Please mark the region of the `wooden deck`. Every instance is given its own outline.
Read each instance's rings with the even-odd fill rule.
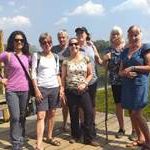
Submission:
[[[114,136],[118,129],[118,124],[115,115],[111,114],[109,114],[108,125],[108,131],[109,137],[108,135],[109,140],[108,143],[105,139],[105,129],[104,114],[102,113],[97,113],[96,120],[97,135],[97,139],[99,142],[101,146],[97,147],[86,145],[79,143],[71,144],[68,142],[70,137],[70,135],[69,133],[65,133],[61,131],[61,127],[62,119],[61,112],[59,109],[57,112],[55,129],[54,132],[54,136],[61,141],[61,146],[53,146],[49,144],[45,143],[44,142],[44,146],[45,150],[79,150],[77,149],[84,150],[127,150],[131,148],[126,148],[126,144],[130,142],[128,139],[128,135],[129,135],[131,131],[131,127],[130,120],[127,116],[125,119],[125,124],[126,134],[123,138],[119,139],[116,139],[115,136]],[[25,148],[27,150],[33,150],[35,146],[35,139],[36,135],[35,133],[36,123],[35,125],[36,116],[31,116],[27,118],[27,122],[26,127],[27,125],[27,136],[29,137],[29,141],[26,143]],[[10,149],[9,136],[9,123],[3,123],[1,124],[0,125],[0,150],[9,149]],[[137,147],[133,149],[138,149],[140,150],[140,147]]]

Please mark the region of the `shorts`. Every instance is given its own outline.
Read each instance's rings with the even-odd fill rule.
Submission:
[[[112,85],[112,91],[115,104],[116,103],[121,103],[121,85]]]
[[[43,100],[39,102],[37,100],[36,103],[37,111],[46,111],[54,108],[58,108],[60,107],[59,92],[59,87],[53,88],[49,88],[39,87],[39,89],[43,97]]]
[[[92,107],[95,107],[96,103],[96,98],[97,86],[97,82],[94,82],[94,83],[88,86],[88,90],[90,97],[92,105]]]

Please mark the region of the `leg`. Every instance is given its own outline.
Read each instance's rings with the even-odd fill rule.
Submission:
[[[25,129],[26,115],[26,110],[29,98],[29,93],[27,92],[21,92],[19,96],[20,111],[20,120],[22,128],[22,136],[25,137]]]
[[[62,129],[65,131],[67,131],[67,123],[68,113],[69,109],[68,111],[68,106],[63,104],[62,104],[62,108],[63,120]]]
[[[37,148],[41,149],[40,148],[42,147],[43,133],[44,133],[45,121],[46,111],[38,111],[37,114],[37,130],[36,128],[37,136],[37,140],[36,145],[37,143]]]
[[[55,120],[56,109],[52,109],[48,111],[48,133],[47,137],[48,139],[52,139],[52,135],[54,126]]]
[[[19,97],[17,92],[6,92],[6,98],[10,114],[10,136],[12,144],[14,148],[16,147],[20,147],[21,143],[22,139],[23,141],[22,134],[22,130],[20,122],[20,110],[19,101]]]
[[[96,111],[95,106],[96,108],[96,96],[97,86],[97,82],[96,82],[93,84],[88,86],[88,89],[90,90],[88,90],[91,102],[92,106],[93,120],[93,136],[96,137],[96,132],[95,123]]]
[[[148,126],[146,122],[146,120],[143,116],[142,111],[143,111],[141,108],[140,110],[134,111],[134,115],[136,119],[140,129],[145,139],[145,143],[149,145],[150,145],[150,132]]]
[[[80,138],[81,132],[80,134],[79,119],[79,107],[78,105],[79,97],[71,92],[66,92],[66,93],[68,104],[70,116],[71,126],[71,136],[74,138]]]

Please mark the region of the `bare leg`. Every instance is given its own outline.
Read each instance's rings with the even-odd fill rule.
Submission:
[[[142,109],[139,110],[135,111],[134,110],[135,117],[138,123],[140,129],[143,134],[145,139],[145,143],[150,145],[150,132],[147,124],[145,118],[144,118],[142,113]]]
[[[120,103],[117,103],[116,106],[116,115],[118,120],[119,126],[119,128],[124,130],[124,111]]]
[[[55,121],[55,117],[56,109],[52,109],[48,111],[48,136],[47,134],[48,139],[52,139],[52,135]]]
[[[131,111],[131,119],[134,127],[139,141],[145,141],[145,138],[140,126],[139,119],[140,116],[139,115],[138,111]]]
[[[64,131],[67,129],[67,124],[68,112],[69,108],[68,110],[68,106],[64,105],[62,105],[63,121],[62,128]]]
[[[37,130],[36,128],[37,136],[37,148],[40,148],[41,150],[42,145],[43,135],[45,124],[45,118],[46,112],[44,111],[41,111],[37,112]]]

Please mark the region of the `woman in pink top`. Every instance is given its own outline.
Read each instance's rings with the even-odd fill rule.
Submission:
[[[6,99],[8,106],[10,114],[10,137],[12,145],[12,150],[18,150],[22,149],[23,141],[24,143],[25,129],[25,124],[26,108],[29,96],[28,92],[29,90],[28,81],[24,71],[20,63],[16,57],[16,54],[22,62],[28,72],[29,68],[29,63],[30,59],[29,54],[29,46],[26,38],[24,33],[21,31],[14,31],[14,33],[13,31],[8,39],[6,51],[0,54],[0,62],[3,62],[5,66],[6,73],[5,77],[0,79],[1,83],[5,85],[6,91]]]

